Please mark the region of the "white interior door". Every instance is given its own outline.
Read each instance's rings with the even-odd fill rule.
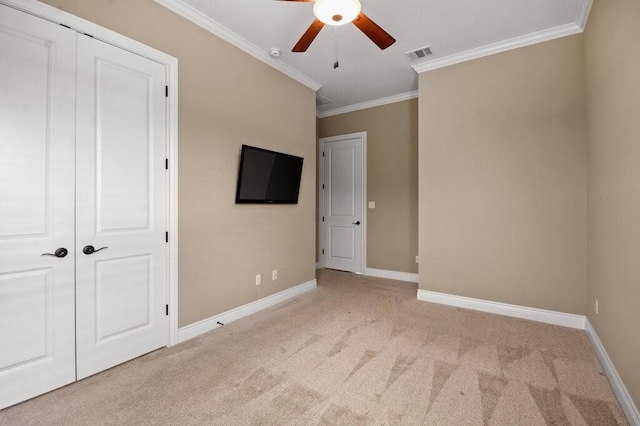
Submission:
[[[364,272],[364,230],[365,226],[364,193],[364,175],[363,158],[365,139],[365,134],[355,134],[322,139],[321,143],[323,150],[323,204],[322,223],[324,228],[322,254],[324,261],[324,267],[360,273]]]
[[[57,25],[0,5],[0,409],[69,383],[75,380],[74,303],[74,233],[75,33]],[[41,255],[55,252],[61,257]]]
[[[167,245],[164,237],[167,227],[166,129],[165,66],[158,63],[86,36],[79,35],[77,71],[77,175],[76,218],[77,368],[78,380],[168,344],[168,331],[165,307],[167,296]]]

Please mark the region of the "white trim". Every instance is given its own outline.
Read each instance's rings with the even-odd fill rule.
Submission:
[[[417,295],[418,300],[486,312],[551,324],[585,330],[585,316],[522,306],[484,300],[435,292],[419,289]]]
[[[169,91],[168,104],[169,123],[168,148],[169,170],[169,252],[169,289],[167,302],[169,306],[169,347],[178,343],[178,283],[179,279],[178,270],[178,159],[178,61],[176,60],[167,66]]]
[[[640,426],[640,413],[627,389],[618,373],[603,344],[599,338],[595,330],[587,317],[585,331],[604,369],[611,386],[618,399],[630,425],[635,426]]]
[[[368,202],[367,183],[368,170],[367,169],[368,159],[367,144],[367,131],[362,131],[364,132],[355,133],[360,135],[362,139],[362,206],[361,210],[363,230],[362,243],[362,255],[361,270],[363,274],[365,272],[367,260],[367,243],[368,223],[367,212],[368,214],[367,206]]]
[[[318,260],[316,263],[316,269],[320,269],[325,267],[325,256],[322,252],[324,244],[324,225],[322,220],[324,209],[324,195],[322,185],[324,181],[324,158],[322,154],[324,150],[324,145],[323,138],[319,138],[318,143],[318,165],[319,169],[318,172],[317,191],[318,195],[317,206],[318,211],[317,220],[317,230],[318,234],[317,243],[317,254]]]
[[[363,226],[362,237],[362,258],[359,267],[359,271],[353,271],[356,273],[364,273],[366,266],[367,253],[366,251],[367,237],[367,144],[367,131],[353,133],[321,138],[319,139],[318,150],[319,165],[320,167],[318,183],[318,191],[320,200],[318,204],[319,208],[318,233],[318,253],[319,261],[316,263],[322,268],[326,267],[326,255],[321,252],[324,245],[324,223],[321,219],[324,212],[324,195],[322,186],[324,181],[324,158],[322,154],[324,150],[326,142],[333,142],[342,140],[360,138],[362,142],[362,192],[361,221]]]
[[[593,0],[583,0],[581,7],[578,12],[576,19],[576,23],[581,27],[584,32],[584,28],[585,29],[589,14],[592,7]]]
[[[375,107],[398,102],[413,99],[418,97],[418,91],[413,91],[387,97],[364,102],[328,110],[326,111],[317,111],[316,118],[325,118],[327,117],[346,113]]]
[[[266,64],[274,68],[302,84],[315,91],[319,90],[323,85],[316,81],[287,64],[271,57],[268,52],[263,50],[254,44],[241,37],[229,29],[208,16],[192,7],[181,0],[154,0],[159,4],[206,30],[240,49]]]
[[[221,327],[220,323],[226,324],[261,311],[282,302],[314,289],[317,287],[317,281],[315,279],[269,296],[222,313],[183,327],[178,330],[178,341],[181,343],[215,329]]]
[[[572,23],[514,38],[458,53],[452,55],[423,62],[412,66],[417,73],[421,73],[472,60],[539,43],[583,32],[583,27],[576,23]]]
[[[376,269],[367,267],[365,270],[364,275],[375,277],[397,280],[409,282],[414,283],[418,283],[418,274],[398,271]]]
[[[168,182],[169,198],[168,196],[169,230],[168,278],[167,301],[170,307],[168,322],[168,331],[167,346],[177,343],[178,323],[178,305],[177,301],[178,289],[178,223],[177,219],[178,205],[178,187],[177,183],[178,151],[178,60],[172,56],[74,15],[34,0],[0,0],[0,3],[58,24],[63,24],[78,32],[89,34],[94,38],[162,64],[166,67],[167,84],[169,85],[169,93],[167,117],[167,138],[170,172]]]

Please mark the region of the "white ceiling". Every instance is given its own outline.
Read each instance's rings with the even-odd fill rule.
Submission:
[[[530,44],[580,32],[584,27],[592,0],[362,0],[362,11],[396,39],[396,43],[383,52],[351,23],[337,28],[337,35],[333,27],[325,26],[306,53],[292,53],[291,49],[313,20],[313,3],[269,0],[155,0],[161,3],[305,84],[333,102],[318,106],[319,117],[417,96],[417,73]],[[406,58],[405,52],[430,45],[433,52],[426,60],[411,62]],[[271,48],[281,49],[281,57],[275,60],[267,54]],[[334,49],[337,42],[339,68],[333,69]]]

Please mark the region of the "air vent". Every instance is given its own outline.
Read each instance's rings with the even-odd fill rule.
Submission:
[[[423,59],[432,54],[432,50],[431,50],[430,46],[428,46],[412,51],[406,52],[405,54],[410,61],[414,61],[418,60]]]
[[[316,105],[323,105],[328,104],[333,102],[333,101],[321,95],[317,95],[316,100]]]

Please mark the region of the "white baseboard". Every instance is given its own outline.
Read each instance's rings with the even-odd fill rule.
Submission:
[[[392,279],[397,280],[415,283],[419,282],[418,281],[418,274],[403,272],[370,268],[366,267],[365,270],[364,275],[382,278]]]
[[[587,318],[586,323],[585,331],[604,369],[611,386],[618,399],[630,425],[633,426],[640,426],[640,413],[627,389],[614,366],[607,352],[599,338],[595,330]]]
[[[573,328],[585,330],[586,317],[584,316],[540,309],[508,304],[441,293],[419,289],[417,296],[418,300],[469,309],[503,315]]]
[[[215,329],[221,326],[218,322],[226,324],[255,313],[316,288],[318,282],[314,279],[307,282],[288,289],[272,295],[244,305],[214,316],[205,319],[178,329],[178,342],[181,343]]]

